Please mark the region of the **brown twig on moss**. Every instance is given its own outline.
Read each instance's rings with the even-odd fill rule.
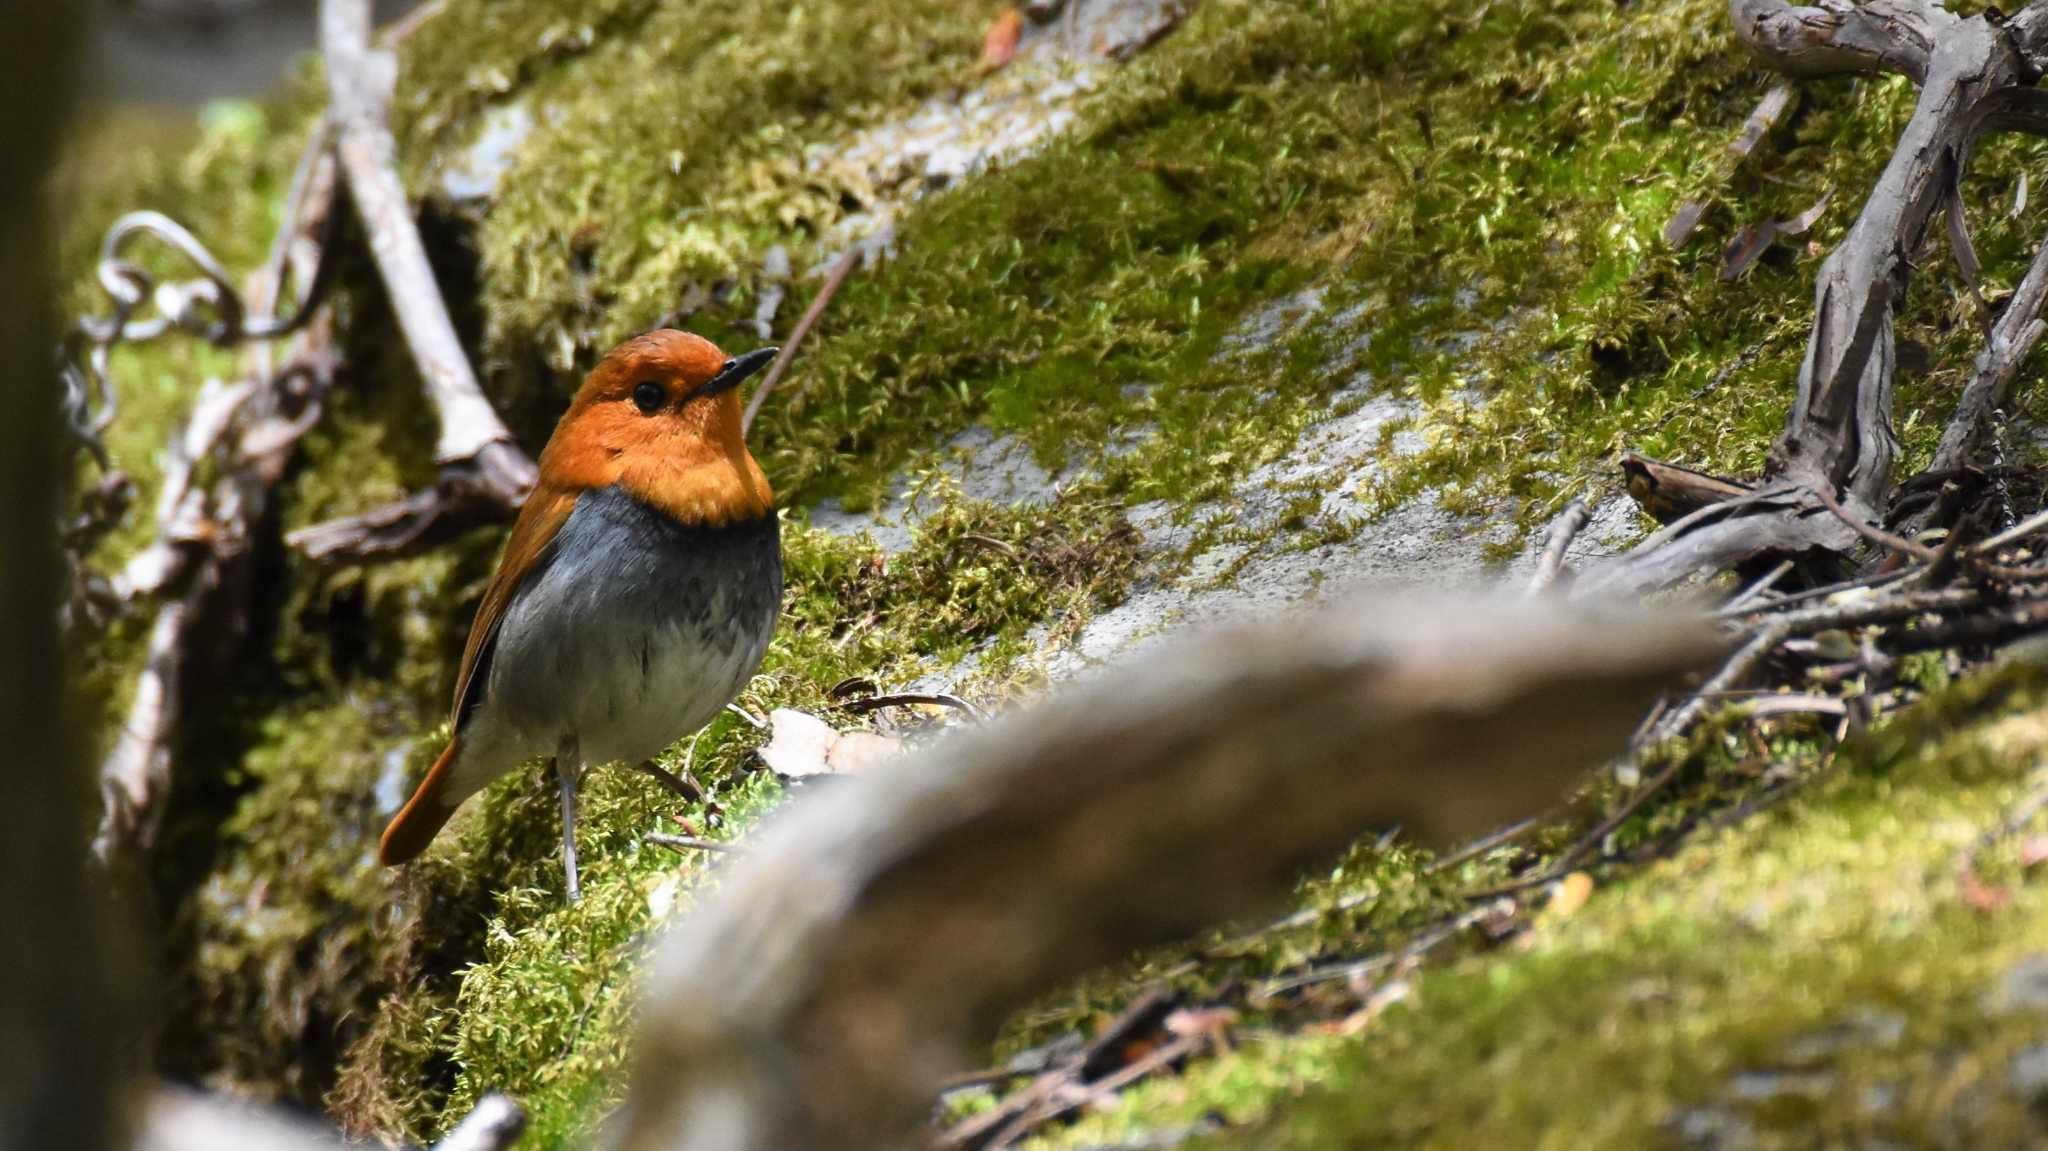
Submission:
[[[746,406],[742,421],[742,434],[748,430],[766,399],[780,381],[803,341],[822,316],[826,307],[861,260],[863,250],[860,244],[852,244],[839,258],[833,266],[824,284],[803,313]]]
[[[1528,593],[1532,595],[1541,593],[1553,583],[1564,569],[1567,550],[1590,519],[1590,509],[1583,499],[1574,499],[1549,527],[1544,548],[1528,588]]]
[[[977,721],[986,720],[986,715],[982,710],[958,695],[940,692],[903,692],[877,695],[848,700],[839,704],[840,709],[853,714],[862,714],[894,706],[935,705],[959,710]]]

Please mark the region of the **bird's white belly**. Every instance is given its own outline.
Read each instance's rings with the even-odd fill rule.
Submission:
[[[614,658],[597,661],[597,666],[611,669],[578,686],[567,709],[567,727],[576,735],[584,762],[591,764],[646,760],[709,722],[742,686],[761,655],[743,644],[722,648],[673,628],[662,628],[648,638],[645,671],[636,649],[616,653]]]

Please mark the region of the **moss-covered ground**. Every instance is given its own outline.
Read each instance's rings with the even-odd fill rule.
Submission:
[[[1736,48],[1715,0],[1335,0],[1298,4],[1205,0],[1170,37],[1101,77],[1073,129],[1042,151],[903,208],[892,257],[847,283],[754,432],[784,502],[790,595],[782,631],[744,706],[826,709],[828,688],[850,675],[894,684],[980,650],[970,692],[994,700],[1034,684],[1034,646],[1122,595],[1139,564],[1123,509],[1160,499],[1185,523],[1254,468],[1283,457],[1346,384],[1402,398],[1423,450],[1386,456],[1359,493],[1382,512],[1431,491],[1457,512],[1526,529],[1606,477],[1621,447],[1718,472],[1753,471],[1784,416],[1819,257],[1845,230],[1914,98],[1899,78],[1809,83],[1772,139],[1739,164],[1724,149],[1771,80]],[[1219,1111],[1251,1145],[1654,1145],[1684,1113],[1782,1138],[1975,1146],[2022,1141],[2024,1114],[2000,1088],[2008,1054],[2038,1039],[2032,1014],[1993,1011],[1986,990],[2037,938],[2038,891],[2015,872],[2010,906],[1987,914],[1958,899],[1953,859],[2023,783],[2042,745],[2030,690],[1981,691],[1990,701],[1896,724],[1755,819],[1691,838],[1673,860],[1601,875],[1592,902],[1491,950],[1463,949],[1414,979],[1414,993],[1350,1037],[1305,1031],[1285,1012],[1253,1018],[1240,1045],[1054,1137],[1071,1145]],[[733,715],[663,758],[715,784],[717,809],[682,808],[642,776],[600,772],[586,783],[586,901],[562,904],[550,788],[537,769],[477,801],[427,861],[394,876],[370,860],[377,826],[437,750],[456,659],[500,536],[492,529],[428,556],[363,571],[319,571],[276,548],[249,651],[180,746],[179,794],[150,894],[166,939],[159,1060],[169,1073],[325,1108],[356,1132],[428,1139],[488,1088],[518,1094],[535,1114],[534,1147],[561,1146],[618,1098],[634,962],[652,931],[689,900],[702,863],[639,844],[658,826],[736,835],[780,790],[748,765],[759,733]],[[533,448],[579,375],[611,342],[669,315],[731,348],[745,348],[770,246],[812,267],[870,192],[809,161],[839,140],[981,83],[973,60],[995,3],[453,0],[403,47],[397,129],[433,247],[489,390]],[[146,205],[177,215],[238,272],[259,261],[319,98],[307,76],[272,103],[219,105],[174,131],[119,119],[86,133],[64,178],[72,307],[91,308],[90,245],[115,213]],[[349,363],[284,487],[278,529],[362,510],[431,481],[431,422],[360,255],[339,299]],[[1302,896],[1337,909],[1305,926],[1212,948],[1178,978],[1196,993],[1398,940],[1507,874],[1511,851],[1435,874],[1418,853],[1362,847]],[[808,529],[805,508],[828,495],[860,507],[944,437],[977,422],[1021,437],[1045,464],[1092,460],[1093,474],[1045,506],[1003,509],[947,495],[901,555]],[[1973,350],[1973,314],[1937,243],[1904,314],[1899,426],[1909,467],[1927,458]],[[234,353],[172,340],[115,356],[124,409],[109,446],[148,496],[163,437],[201,378],[235,372]],[[2011,282],[2048,219],[2038,197],[2010,211],[2044,144],[1999,139],[1976,157],[1969,213],[1992,293]],[[518,102],[537,123],[485,208],[439,204],[433,180],[494,109]],[[1187,956],[1179,952],[1086,982],[1017,1021],[1007,1047],[1091,1023]],[[108,732],[121,712],[146,620],[80,639],[81,678]],[[1726,754],[1627,833],[1644,843],[1763,785]],[[1814,231],[1725,282],[1718,247],[1744,222],[1790,216],[1832,195]],[[1794,1059],[1801,1036],[1873,1011],[1905,1020],[1889,1047]],[[1310,287],[1323,311],[1242,354],[1218,355],[1248,313]],[[1740,1072],[1796,1071],[1805,1094],[1742,1098]],[[1672,252],[1659,233],[1684,201],[1707,204],[1697,239]],[[1819,770],[1812,733],[1788,726],[1772,746],[1800,771]],[[1273,530],[1328,538],[1373,526],[1302,515]],[[139,514],[103,550],[111,567],[148,536]],[[783,337],[816,280],[799,280],[775,324]]]

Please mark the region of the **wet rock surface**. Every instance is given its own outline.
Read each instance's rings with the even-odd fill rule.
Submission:
[[[1328,371],[1346,381],[1325,400],[1324,411],[1279,458],[1252,468],[1227,496],[1187,509],[1156,500],[1131,506],[1124,515],[1141,536],[1141,574],[1128,597],[1089,620],[1076,636],[1045,652],[1044,671],[1057,679],[1127,655],[1178,628],[1271,615],[1363,586],[1452,585],[1526,576],[1543,542],[1533,538],[1503,571],[1487,557],[1515,540],[1516,527],[1507,515],[1471,516],[1450,511],[1434,490],[1378,515],[1365,498],[1370,483],[1393,460],[1422,449],[1423,439],[1413,426],[1423,406],[1348,365],[1371,338],[1371,311],[1362,304],[1331,311],[1325,290],[1313,286],[1252,310],[1220,344],[1222,357],[1251,357],[1313,322],[1338,333]],[[938,476],[967,498],[1010,504],[1049,502],[1063,483],[1087,472],[1090,460],[1077,460],[1055,475],[1038,464],[1021,441],[977,426],[941,444],[931,468],[897,477],[886,500],[874,510],[852,513],[830,500],[810,510],[811,525],[841,535],[867,534],[886,553],[907,548]],[[1584,563],[1624,548],[1638,531],[1638,511],[1618,491],[1596,502],[1592,519],[1568,552],[1572,564]],[[934,670],[911,685],[916,691],[951,688],[974,674],[979,658],[972,654],[955,667]],[[1152,432],[1131,427],[1103,452],[1122,452]],[[1348,531],[1305,531],[1309,524],[1346,526]],[[1460,398],[1475,405],[1484,401],[1475,393]],[[1467,348],[1486,334],[1475,330]]]

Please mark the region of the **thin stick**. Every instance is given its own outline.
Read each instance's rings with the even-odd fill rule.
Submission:
[[[2031,516],[2010,528],[1970,548],[1972,555],[1985,556],[1994,554],[1997,550],[2048,527],[2048,509]]]
[[[825,308],[859,262],[861,254],[859,244],[850,246],[833,267],[825,283],[804,312],[747,405],[743,416],[742,435],[749,429],[766,398],[778,383],[807,335],[820,318]]]
[[[978,721],[987,718],[982,710],[963,698],[949,693],[923,693],[907,692],[872,696],[840,703],[840,709],[853,714],[863,714],[887,707],[925,704],[943,706],[962,711]]]
[[[1591,511],[1584,500],[1575,498],[1549,527],[1545,546],[1528,588],[1528,594],[1533,596],[1539,594],[1554,582],[1563,570],[1567,549],[1589,521]]]
[[[643,841],[681,852],[696,850],[718,853],[741,854],[746,850],[737,844],[691,836],[675,835],[664,833],[648,833],[642,836]]]
[[[1711,618],[1722,620],[1782,611],[1797,604],[1823,598],[1846,591],[1878,588],[1900,581],[1922,569],[1910,567],[1894,571],[1872,574],[1787,594],[1771,602],[1748,607],[1741,607],[1733,603],[1713,613]]]
[[[1936,550],[1886,531],[1851,513],[1820,486],[1813,486],[1809,490],[1826,509],[1870,542],[1893,551],[1931,562],[1936,558]]]
[[[1423,874],[1431,875],[1440,873],[1521,838],[1542,825],[1544,821],[1538,817],[1532,817],[1517,822],[1476,840],[1447,856],[1433,862],[1424,869]]]
[[[1071,1093],[1062,1093],[1033,1111],[1018,1116],[982,1145],[992,1151],[1001,1151],[1043,1125],[1112,1095],[1123,1088],[1195,1052],[1209,1039],[1205,1034],[1180,1038],[1159,1047],[1094,1084],[1080,1085],[1085,1089]]]
[[[1699,717],[1714,697],[1731,689],[1759,662],[1793,633],[1786,619],[1777,619],[1761,628],[1684,704],[1653,727],[1643,741],[1643,746],[1655,746],[1681,733]]]
[[[1717,614],[1738,614],[1751,603],[1761,599],[1776,583],[1792,570],[1795,565],[1790,559],[1781,562],[1764,575],[1742,590]]]

